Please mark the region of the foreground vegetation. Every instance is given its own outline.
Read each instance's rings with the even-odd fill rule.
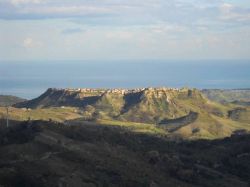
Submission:
[[[206,140],[188,141],[172,141],[165,138],[143,133],[134,133],[124,128],[113,126],[88,124],[80,125],[65,125],[58,123],[39,121],[29,121],[16,124],[9,128],[0,130],[0,186],[38,186],[42,187],[67,186],[139,186],[160,186],[203,186],[207,187],[222,186],[230,187],[239,186],[248,186],[250,183],[250,135],[235,135],[229,138],[211,141]]]

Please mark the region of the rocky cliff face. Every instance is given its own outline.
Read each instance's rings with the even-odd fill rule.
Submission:
[[[64,106],[80,107],[84,107],[87,105],[91,105],[96,103],[104,99],[106,96],[108,100],[118,97],[122,98],[128,106],[132,100],[132,103],[140,102],[140,98],[139,97],[143,95],[149,97],[153,96],[157,98],[161,98],[164,94],[166,95],[170,93],[171,89],[155,89],[147,88],[127,90],[125,89],[61,89],[49,88],[47,91],[37,98],[35,99],[16,104],[15,106],[19,108],[21,107],[32,108],[40,108]]]
[[[83,107],[89,104],[95,103],[98,100],[102,93],[102,91],[97,90],[85,91],[69,89],[59,89],[49,88],[47,91],[37,98],[25,102],[19,103],[13,106],[20,108],[36,108],[57,107],[66,106],[79,107]]]
[[[46,111],[46,114],[50,116],[55,114],[54,110],[59,111],[60,115],[65,115],[65,120],[67,115],[64,110],[76,111],[73,116],[67,117],[67,119],[74,119],[74,124],[78,124],[84,121],[94,122],[101,124],[122,124],[130,129],[130,125],[138,125],[132,122],[147,123],[142,125],[149,126],[161,131],[163,129],[174,136],[179,136],[185,138],[195,138],[199,137],[211,139],[215,137],[220,138],[231,135],[234,130],[243,129],[250,130],[250,110],[247,106],[245,111],[237,111],[236,105],[223,105],[206,99],[198,89],[181,89],[159,88],[143,88],[130,90],[124,89],[49,89],[39,97],[35,99],[14,105],[15,107],[24,108],[43,108],[32,111],[24,115],[30,115],[29,113],[36,115],[38,111]],[[44,113],[40,117],[37,119],[43,119]],[[73,123],[70,121],[66,121],[67,124]],[[155,131],[151,129],[150,132]]]
[[[50,88],[38,98],[20,103],[15,105],[15,107],[22,108],[35,108],[58,107],[66,106],[75,107],[80,107],[85,114],[87,118],[109,118],[121,120],[126,120],[138,122],[146,122],[157,123],[164,119],[173,119],[188,115],[190,111],[198,111],[202,106],[206,104],[206,102],[199,90],[193,89],[182,89],[160,88],[144,88],[127,90],[129,89],[54,89]]]

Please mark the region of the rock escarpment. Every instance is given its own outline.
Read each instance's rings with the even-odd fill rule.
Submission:
[[[36,108],[59,107],[69,106],[70,107],[77,107],[81,109],[86,116],[86,118],[105,118],[130,121],[139,122],[143,122],[158,123],[164,119],[173,119],[188,115],[190,111],[199,112],[207,102],[199,90],[193,89],[154,88],[126,89],[55,89],[51,88],[39,97],[35,99],[16,104],[15,107],[24,108]]]

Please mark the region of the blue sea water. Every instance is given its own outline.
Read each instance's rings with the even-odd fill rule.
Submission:
[[[75,88],[83,87],[92,88],[124,88],[147,87],[158,87],[162,86],[171,87],[183,87],[210,88],[221,88],[225,89],[238,88],[250,88],[250,60],[197,60],[193,61],[163,60],[147,60],[143,61],[135,60],[125,61],[54,61],[14,62],[0,61],[0,94],[10,94],[30,99],[38,96],[50,87],[57,88],[66,88],[70,87]]]

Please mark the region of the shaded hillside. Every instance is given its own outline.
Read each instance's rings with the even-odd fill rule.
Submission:
[[[7,129],[1,128],[0,135],[0,186],[14,187],[35,186],[43,187],[66,186],[76,187],[81,186],[118,186],[139,187],[192,186],[198,186],[209,187],[220,186],[231,187],[238,186],[240,187],[249,186],[250,172],[250,135],[234,136],[229,138],[213,141],[180,141],[176,142],[170,141],[164,138],[138,133],[133,133],[123,128],[116,127],[84,124],[80,126],[65,126],[62,124],[39,121],[36,122],[22,123]]]
[[[81,92],[81,91],[66,89],[55,89],[51,88],[47,90],[47,91],[37,98],[14,105],[15,107],[22,108],[40,108],[53,107],[68,106],[79,107],[83,107],[87,105],[95,103],[101,95],[102,94],[101,90]]]
[[[201,91],[203,92],[202,93],[208,97],[206,98],[208,98],[213,101],[225,103],[225,102],[230,103],[230,102],[234,102],[238,104],[244,104],[244,105],[248,102],[250,102],[250,89],[231,89],[226,90],[218,89],[205,89]]]
[[[197,120],[199,114],[195,112],[192,112],[192,111],[187,115],[179,118],[173,119],[165,119],[163,120],[158,124],[168,129],[169,132],[172,132],[177,130],[184,126],[194,122]]]
[[[0,106],[9,106],[13,105],[17,103],[24,102],[25,100],[25,99],[13,96],[7,95],[0,95]]]

